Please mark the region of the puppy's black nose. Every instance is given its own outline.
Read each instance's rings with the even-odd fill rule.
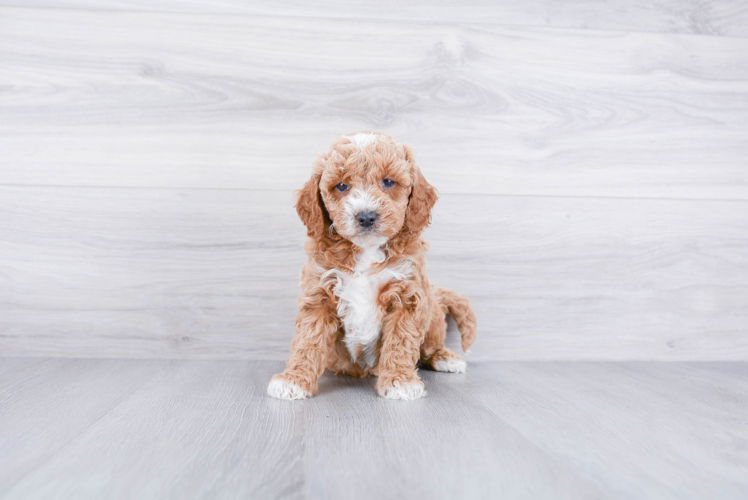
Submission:
[[[377,212],[359,212],[356,216],[358,222],[361,227],[368,228],[372,226],[375,222],[377,218]]]

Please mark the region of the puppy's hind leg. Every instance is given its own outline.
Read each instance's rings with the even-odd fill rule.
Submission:
[[[424,342],[421,347],[420,360],[423,365],[433,370],[442,372],[461,373],[466,371],[467,365],[463,359],[445,346],[446,330],[445,312],[446,307],[442,307],[432,295],[430,303],[432,314],[430,325],[425,337]]]
[[[461,373],[465,372],[467,368],[467,364],[463,359],[448,348],[444,347],[436,352],[427,361],[422,361],[423,364],[436,371],[455,373]]]

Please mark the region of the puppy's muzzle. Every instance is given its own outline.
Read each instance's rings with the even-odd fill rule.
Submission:
[[[375,223],[377,219],[378,215],[376,212],[370,211],[365,212],[360,212],[356,214],[356,219],[360,227],[367,229],[371,228]]]

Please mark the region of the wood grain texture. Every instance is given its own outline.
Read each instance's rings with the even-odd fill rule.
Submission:
[[[0,191],[0,348],[5,354],[55,356],[285,359],[291,340],[305,232],[292,207],[292,193],[259,191],[2,187]],[[432,226],[425,235],[431,246],[427,262],[431,282],[464,292],[472,301],[478,318],[478,337],[469,359],[708,360],[748,360],[748,205],[744,202],[716,201],[444,195],[436,206]]]
[[[0,364],[0,375],[4,372],[17,369],[20,367],[32,364],[41,363],[44,358],[2,358]]]
[[[421,371],[429,396],[413,403],[376,398],[372,380],[323,375],[318,396],[303,402],[276,401],[263,394],[269,376],[283,366],[280,362],[132,360],[41,360],[0,374],[1,499],[200,498],[351,498],[432,498],[501,498],[740,499],[748,494],[747,412],[748,384],[746,363],[476,363],[465,375]]]
[[[1,0],[0,5],[12,6],[57,8],[161,11],[203,13],[244,14],[270,16],[294,16],[351,19],[376,19],[413,22],[433,22],[488,23],[573,28],[739,36],[748,36],[748,5],[739,0],[670,0],[654,2],[643,0],[606,0],[602,1],[574,0],[560,2],[552,0],[539,0],[490,2],[470,0],[457,3],[448,1],[409,1],[383,0],[376,2],[354,2],[339,0],[307,2],[295,0],[280,3],[245,0],[26,0]]]
[[[742,366],[736,379],[730,376],[736,371],[734,367],[712,364],[705,370],[697,365],[630,363],[604,364],[570,363],[521,364],[481,366],[470,382],[460,389],[474,395],[500,418],[555,458],[574,462],[576,471],[598,486],[605,485],[611,498],[661,498],[665,499],[744,498],[748,493],[748,451],[743,444],[748,436],[745,424],[748,420],[748,379]]]
[[[413,145],[431,180],[443,193],[469,193],[721,199],[748,199],[748,141],[748,39],[648,33],[338,19],[40,9],[0,8],[0,147],[3,184],[280,189],[297,189],[307,177],[311,160],[341,134],[362,129],[381,129]],[[724,4],[711,9],[695,1],[694,10],[738,20],[747,9]],[[586,5],[592,15],[609,4]],[[630,7],[643,18],[642,6]]]
[[[422,370],[420,374],[427,386],[428,397],[407,405],[377,397],[373,379],[359,380],[327,374],[320,386],[320,396],[305,408],[304,458],[308,498],[349,498],[352,484],[368,498],[426,498],[443,499],[466,498],[495,498],[498,491],[505,498],[541,498],[556,499],[603,498],[603,492],[581,478],[567,462],[551,459],[509,425],[491,415],[471,393],[452,389],[456,379],[466,379],[469,375],[436,373]]]
[[[51,391],[53,383],[62,385],[94,403],[98,398],[86,387],[92,384],[104,386],[104,393],[124,392],[132,384],[131,375],[111,371],[103,363],[126,366],[143,378],[143,372],[151,372],[148,382],[124,399],[101,409],[96,422],[88,423],[77,415],[81,412],[76,401],[29,394],[17,388],[11,395],[25,404],[8,404],[0,422],[24,420],[26,433],[15,436],[6,425],[0,426],[3,437],[19,442],[29,449],[46,448],[61,422],[78,431],[68,437],[64,449],[47,450],[43,463],[19,452],[3,453],[2,459],[15,467],[1,469],[4,498],[295,498],[301,487],[301,406],[288,405],[265,396],[265,387],[278,363],[255,364],[244,362],[95,361],[67,360],[67,368],[58,368],[59,381],[43,372],[35,375],[35,383]],[[69,378],[69,371],[87,374],[85,380]],[[23,373],[11,373],[4,376],[25,382]],[[56,417],[50,430],[45,408]]]
[[[83,362],[72,360],[41,360],[16,366],[13,359],[0,358],[0,366],[15,365],[12,369],[0,369],[0,451],[0,496],[4,496],[12,486],[71,444],[80,435],[96,424],[106,413],[119,404],[146,382],[164,365],[140,361],[94,360]]]

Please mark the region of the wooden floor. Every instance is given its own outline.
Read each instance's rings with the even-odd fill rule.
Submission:
[[[136,360],[0,358],[0,499],[324,498],[342,499],[457,498],[594,498],[745,499],[748,492],[748,363],[623,363],[497,362],[472,364],[465,375],[421,371],[428,390],[426,399],[410,402],[385,400],[374,395],[374,381],[324,375],[318,397],[302,402],[277,401],[264,395],[267,381],[283,364],[271,361]]]

